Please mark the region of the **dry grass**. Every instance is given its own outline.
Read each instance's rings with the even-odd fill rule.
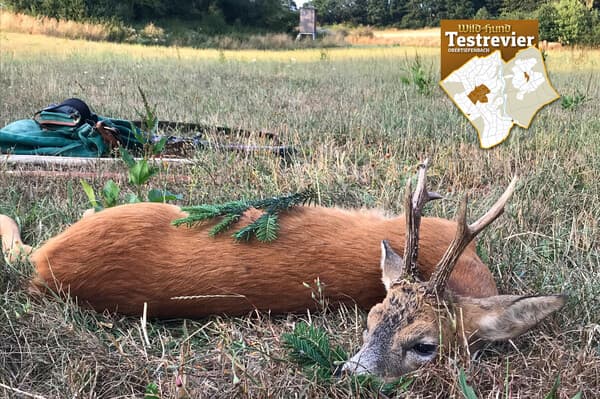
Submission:
[[[431,55],[438,54],[439,50],[434,48],[400,47],[354,48],[319,48],[299,49],[283,51],[271,51],[251,49],[237,50],[195,49],[187,47],[176,47],[150,46],[135,44],[122,44],[103,42],[93,42],[82,40],[70,40],[59,38],[52,38],[42,35],[30,35],[7,32],[0,32],[1,48],[3,57],[25,60],[37,59],[49,56],[55,59],[66,60],[74,58],[82,58],[98,62],[103,59],[117,57],[135,59],[139,61],[152,60],[170,60],[174,62],[211,62],[215,61],[270,62],[286,62],[292,65],[298,63],[324,61],[341,61],[371,59],[380,59],[396,60],[406,55],[412,56],[417,52],[422,55]]]
[[[549,392],[558,374],[561,378],[558,397],[570,398],[580,390],[584,398],[600,397],[600,165],[600,110],[598,101],[589,100],[569,111],[557,102],[542,110],[529,130],[515,129],[506,142],[493,150],[479,150],[475,130],[437,87],[427,96],[400,80],[414,53],[395,48],[330,50],[322,61],[319,51],[269,52],[225,52],[224,60],[215,52],[71,42],[72,50],[50,44],[42,37],[4,33],[0,53],[0,125],[27,116],[44,105],[71,96],[84,97],[100,114],[134,119],[142,105],[135,88],[140,84],[162,118],[279,131],[283,141],[301,149],[294,161],[286,165],[271,155],[249,155],[212,151],[198,152],[187,182],[172,183],[170,172],[160,176],[157,184],[185,194],[185,204],[223,201],[243,197],[262,197],[318,184],[325,205],[378,207],[392,213],[401,213],[402,181],[420,155],[432,156],[431,188],[447,193],[448,200],[435,203],[426,214],[452,217],[460,193],[472,194],[471,217],[485,210],[516,171],[523,180],[506,213],[478,240],[478,252],[495,274],[501,292],[521,294],[567,292],[571,297],[565,309],[511,344],[492,345],[475,355],[452,353],[414,374],[408,393],[396,392],[396,397],[436,398],[461,397],[457,383],[458,367],[463,367],[480,398],[538,398]],[[139,319],[97,314],[51,298],[32,299],[20,286],[30,273],[26,266],[13,270],[0,261],[0,384],[0,396],[16,396],[8,387],[47,397],[142,397],[149,382],[157,385],[162,397],[179,397],[185,387],[190,397],[378,397],[377,389],[358,386],[347,377],[324,383],[304,374],[299,366],[289,360],[280,338],[302,319],[326,328],[332,341],[351,352],[359,348],[365,314],[363,309],[329,308],[316,314],[271,316],[265,312],[234,318],[216,316],[203,320],[151,321],[146,327],[150,342],[146,344]],[[0,165],[0,212],[19,218],[25,241],[37,245],[77,220],[87,205],[77,178],[20,177],[10,165]],[[553,83],[563,95],[586,89],[590,100],[599,98],[599,51],[578,50],[548,51],[548,67]],[[439,60],[436,49],[418,50],[422,60],[437,78]],[[91,183],[101,187],[109,170],[98,169]],[[176,387],[177,374],[183,377],[183,388]],[[29,41],[29,52],[18,49]]]
[[[393,45],[417,47],[439,47],[441,42],[440,32],[440,28],[427,28],[411,30],[389,29],[381,30],[373,29],[370,34],[366,34],[362,31],[351,31],[345,40],[354,45]]]
[[[5,31],[22,33],[40,35],[45,35],[64,38],[75,39],[82,39],[98,41],[103,41],[108,39],[111,33],[109,26],[103,24],[78,22],[45,17],[36,17],[20,13],[16,13],[0,10],[0,31]]]

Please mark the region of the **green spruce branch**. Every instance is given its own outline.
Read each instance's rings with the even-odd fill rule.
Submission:
[[[335,369],[341,365],[348,357],[347,353],[339,346],[334,349],[331,348],[327,332],[322,328],[311,325],[301,322],[296,324],[292,333],[284,333],[282,337],[284,345],[289,351],[290,358],[302,366],[307,374],[315,377],[321,381],[327,381],[331,379]]]
[[[178,219],[173,222],[174,226],[186,225],[190,226],[208,220],[221,218],[217,224],[213,226],[209,232],[209,236],[215,236],[227,230],[240,219],[246,210],[253,208],[265,211],[257,220],[235,232],[232,236],[237,240],[249,240],[254,236],[258,241],[269,242],[276,239],[279,228],[278,217],[280,213],[296,206],[314,203],[316,199],[315,190],[309,189],[304,191],[285,196],[256,200],[247,200],[233,201],[222,204],[207,204],[196,206],[182,207],[182,210],[188,213],[187,217]]]

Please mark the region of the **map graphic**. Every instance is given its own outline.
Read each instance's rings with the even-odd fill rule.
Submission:
[[[502,59],[501,52],[497,50],[484,57],[473,57],[459,68],[451,73],[439,83],[477,130],[482,148],[490,148],[504,141],[509,135],[512,128],[515,124],[524,128],[528,128],[535,114],[545,105],[560,97],[552,86],[547,76],[541,52],[535,46],[518,51],[507,63]]]

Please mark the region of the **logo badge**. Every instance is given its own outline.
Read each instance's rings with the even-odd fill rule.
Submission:
[[[535,114],[544,106],[554,101],[560,97],[549,81],[541,51],[537,48],[539,37],[537,20],[441,20],[441,78],[440,85],[477,130],[482,148],[490,148],[503,142],[509,135],[514,124],[524,128],[528,128]]]

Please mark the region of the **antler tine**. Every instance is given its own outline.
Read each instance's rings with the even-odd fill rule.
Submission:
[[[476,221],[469,226],[471,230],[475,231],[475,235],[484,229],[503,213],[505,205],[512,196],[515,190],[518,179],[518,177],[514,176],[509,185],[505,191],[502,195],[490,209],[481,217]]]
[[[404,204],[406,220],[405,243],[404,257],[407,272],[410,276],[417,277],[418,270],[417,265],[419,236],[419,232],[422,210],[425,204],[431,200],[442,198],[439,194],[426,191],[426,175],[429,164],[429,159],[425,159],[418,167],[417,176],[417,184],[414,193],[411,192],[411,179],[407,179],[405,194],[405,204]]]
[[[515,176],[503,194],[489,210],[480,218],[469,226],[467,223],[468,194],[464,196],[457,213],[457,231],[455,237],[441,259],[436,266],[435,270],[429,282],[427,290],[430,295],[442,295],[447,281],[459,257],[470,242],[483,230],[504,212],[505,205],[513,194],[518,180],[518,176]]]

